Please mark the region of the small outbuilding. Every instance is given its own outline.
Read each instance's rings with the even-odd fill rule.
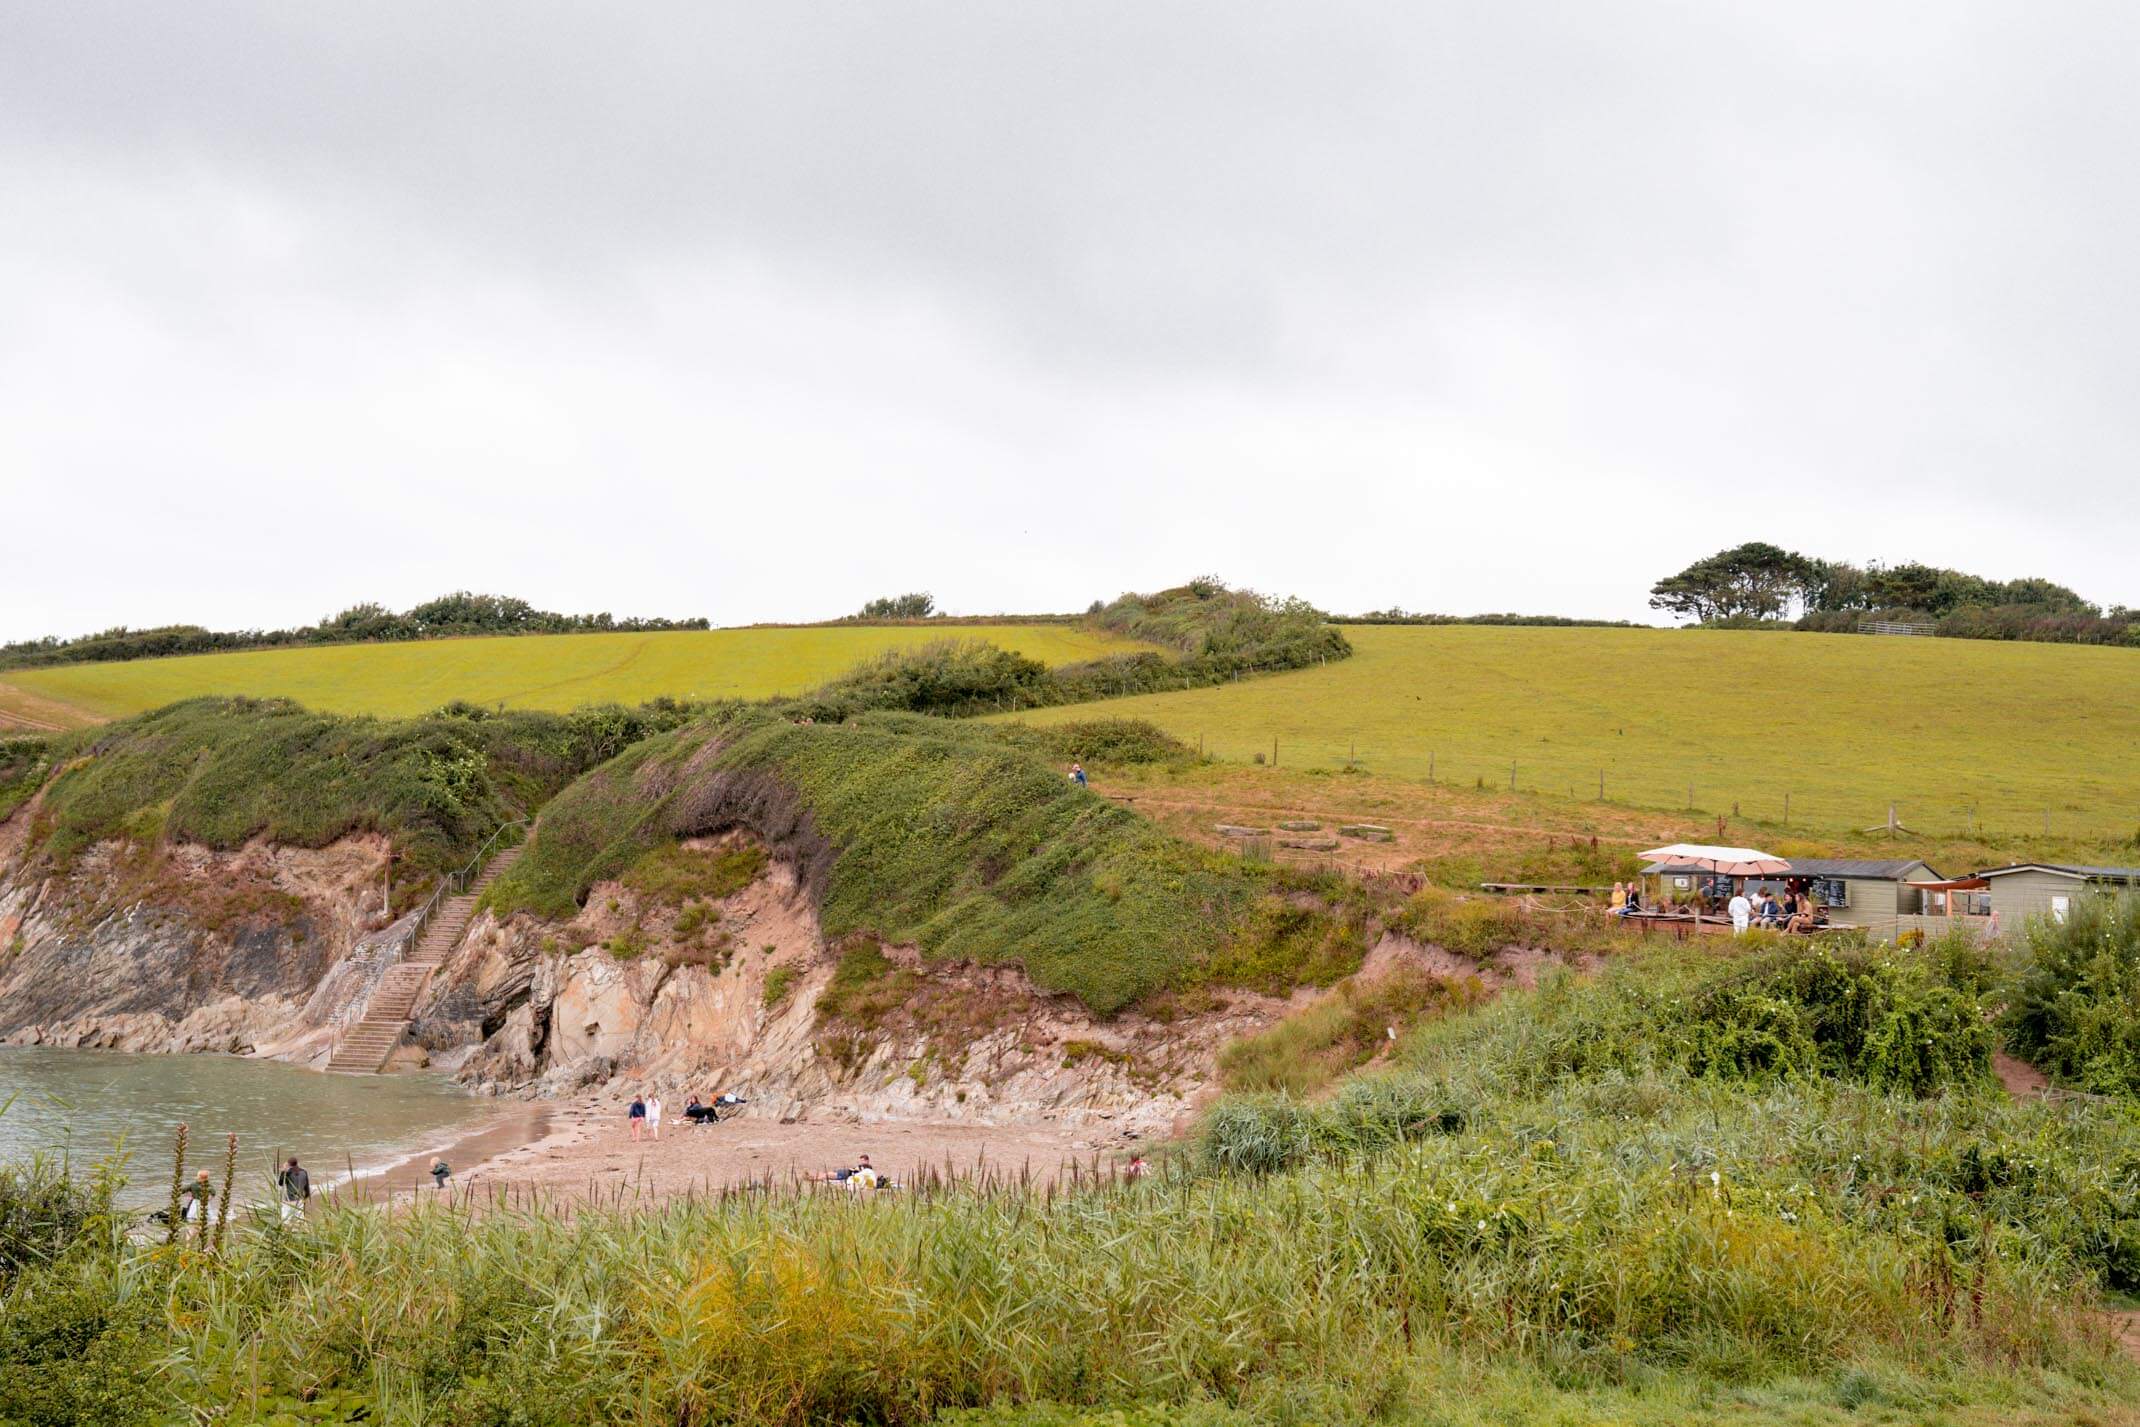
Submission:
[[[2112,892],[2140,884],[2140,868],[2026,863],[1983,870],[1974,875],[1988,885],[1984,896],[2008,928],[2018,928],[2024,921],[2040,916],[2062,923],[2081,897]]]

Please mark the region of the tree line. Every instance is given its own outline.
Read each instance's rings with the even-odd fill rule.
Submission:
[[[194,625],[172,625],[140,630],[121,626],[71,640],[52,637],[0,645],[0,669],[262,648],[342,643],[395,642],[466,636],[708,629],[708,619],[618,618],[609,613],[567,614],[537,609],[524,599],[458,590],[397,613],[377,603],[360,603],[308,626],[291,629],[215,631]]]
[[[1701,559],[1652,586],[1649,605],[1681,619],[1707,625],[1794,623],[1800,629],[1854,632],[1863,621],[1878,619],[1931,623],[1939,634],[1958,637],[2140,645],[2140,611],[2120,605],[2100,607],[2068,587],[2038,576],[2002,581],[1917,562],[1858,565],[1806,556],[1762,542],[1750,542]]]

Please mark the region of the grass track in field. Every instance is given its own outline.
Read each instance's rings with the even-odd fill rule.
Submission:
[[[1768,632],[1348,626],[1356,657],[1329,666],[1217,687],[1016,715],[1037,724],[1106,716],[1143,717],[1229,761],[1269,755],[1276,736],[1280,767],[1342,769],[1356,744],[1358,762],[1377,774],[1424,778],[1432,761],[1437,780],[1507,788],[1513,759],[1519,789],[1594,799],[1602,770],[1608,799],[1647,807],[1685,808],[1691,783],[1697,810],[1777,819],[1788,791],[1793,823],[1840,830],[1881,822],[1893,800],[1904,823],[1925,832],[2039,833],[2047,811],[2052,835],[2130,836],[2140,824],[2140,652],[2092,647]]]
[[[830,626],[485,638],[236,652],[15,671],[0,675],[0,698],[61,704],[93,718],[122,717],[202,694],[288,697],[322,712],[414,716],[458,698],[481,704],[560,711],[605,701],[632,704],[663,695],[686,699],[753,698],[804,691],[885,650],[950,637],[982,639],[1058,665],[1143,646],[1068,624],[939,626]]]

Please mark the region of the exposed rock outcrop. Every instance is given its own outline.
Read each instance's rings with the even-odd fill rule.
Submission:
[[[395,928],[376,929],[379,879],[387,849],[383,839],[357,836],[316,851],[257,843],[228,854],[186,845],[151,851],[111,843],[87,850],[63,876],[37,874],[17,864],[0,877],[0,1038],[8,1042],[154,1051],[258,1052],[304,1061],[323,1050],[341,1004],[360,991],[367,967],[392,959]]]
[[[1161,1129],[1189,1110],[1210,1082],[1220,1045],[1281,1015],[1287,1003],[1243,994],[1215,997],[1167,1023],[1133,1013],[1098,1022],[1072,998],[1042,994],[1019,971],[928,962],[908,948],[886,948],[899,1004],[862,1023],[820,1015],[818,999],[832,981],[843,952],[825,944],[809,897],[787,863],[773,863],[765,876],[717,905],[720,943],[712,950],[678,934],[675,910],[652,907],[621,884],[599,884],[580,917],[560,926],[525,917],[480,921],[440,980],[420,1027],[428,1035],[480,1024],[486,1036],[459,1072],[480,1093],[560,1095],[615,1081],[617,1090],[657,1089],[675,1106],[688,1093],[739,1092],[755,1113],[784,1119],[1107,1120]]]

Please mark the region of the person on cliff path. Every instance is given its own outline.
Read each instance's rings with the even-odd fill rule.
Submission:
[[[635,1142],[640,1140],[647,1115],[647,1107],[643,1099],[636,1092],[627,1113],[630,1137]]]
[[[286,1223],[293,1218],[303,1218],[305,1203],[311,1193],[309,1174],[300,1164],[297,1156],[290,1155],[285,1166],[277,1175],[277,1183],[281,1192],[280,1215],[281,1221]]]
[[[647,1127],[652,1139],[658,1141],[663,1111],[663,1104],[657,1092],[648,1098],[646,1105],[646,1112]]]
[[[1080,762],[1073,762],[1068,776],[1070,780],[1080,788],[1085,788],[1089,787],[1087,775]]]

